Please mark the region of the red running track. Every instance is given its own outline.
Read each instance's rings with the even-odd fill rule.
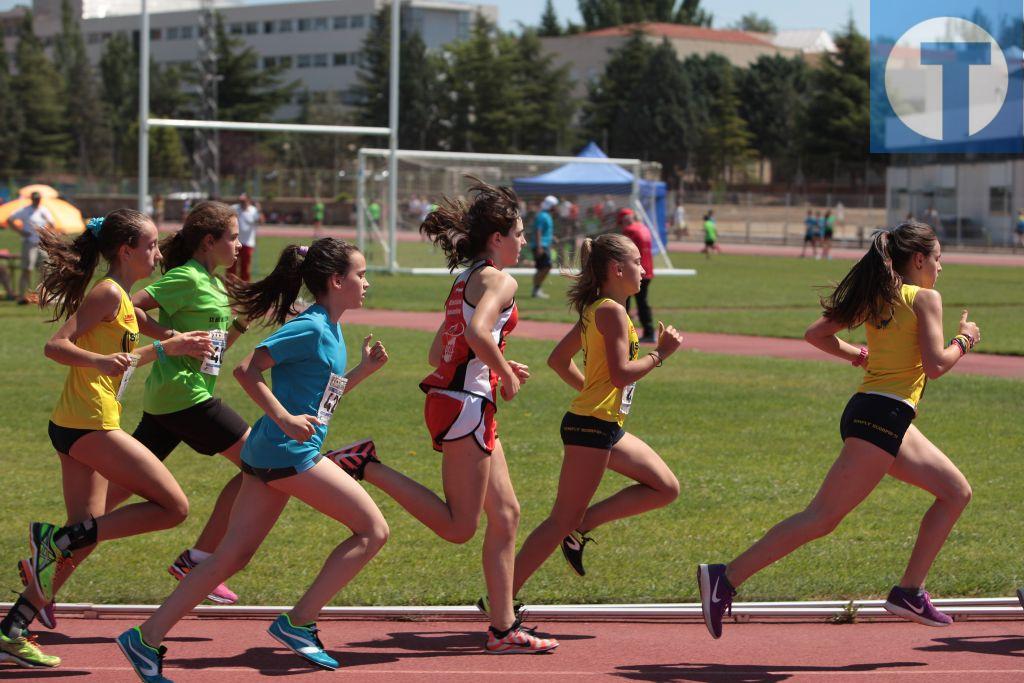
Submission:
[[[316,680],[403,681],[545,681],[568,680],[717,681],[760,683],[787,681],[1007,682],[1024,680],[1024,632],[1019,621],[969,621],[940,630],[897,621],[830,626],[821,622],[728,624],[723,638],[714,642],[701,623],[549,622],[541,630],[561,640],[561,648],[550,654],[504,658],[482,653],[483,624],[466,622],[323,621],[321,635],[327,650],[343,664],[336,673],[318,671],[287,651],[265,633],[269,619],[188,618],[173,631],[165,644],[169,649],[163,674],[175,681],[229,683],[296,674]],[[51,670],[24,670],[0,662],[0,680],[38,680],[61,679],[112,682],[137,680],[112,639],[139,620],[61,618],[59,632],[40,632],[39,643],[49,653],[62,657],[62,666]]]
[[[684,331],[683,349],[716,354],[748,356],[762,356],[800,360],[844,362],[810,347],[804,340],[706,333],[692,333]],[[397,311],[377,309],[360,309],[346,312],[344,322],[355,324],[431,331],[436,331],[441,321],[441,313]],[[1024,379],[1024,356],[1013,356],[975,353],[967,356],[957,363],[955,372],[1017,379]],[[516,325],[515,336],[532,339],[559,340],[568,330],[570,326],[566,323],[522,320]]]

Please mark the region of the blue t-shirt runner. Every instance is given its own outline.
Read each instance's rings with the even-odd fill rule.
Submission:
[[[536,214],[534,221],[536,236],[534,247],[546,248],[550,248],[553,240],[554,223],[550,211],[542,210]]]
[[[269,353],[275,364],[271,369],[272,392],[287,412],[293,415],[314,415],[324,424],[317,425],[311,438],[301,444],[287,436],[273,420],[265,415],[256,422],[241,454],[243,463],[257,469],[275,469],[292,468],[297,474],[312,468],[320,458],[321,447],[325,439],[329,421],[342,394],[346,364],[346,349],[340,324],[331,323],[326,310],[320,304],[313,304],[258,345]]]

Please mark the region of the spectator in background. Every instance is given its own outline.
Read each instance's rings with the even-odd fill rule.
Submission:
[[[536,270],[533,281],[532,297],[536,298],[547,299],[548,295],[542,291],[541,287],[551,268],[551,250],[554,233],[554,223],[551,212],[558,204],[558,199],[550,194],[542,202],[539,210],[534,219],[534,233],[532,241],[534,258]]]
[[[822,256],[827,260],[833,259],[830,252],[832,241],[834,237],[835,218],[832,214],[831,210],[827,210],[822,220]]]
[[[686,219],[685,208],[681,200],[676,203],[673,222],[675,237],[677,240],[681,240],[685,236],[689,235]]]
[[[374,199],[367,207],[367,212],[375,225],[379,227],[382,214],[382,207],[378,200]]]
[[[41,266],[39,245],[40,241],[38,230],[55,230],[55,221],[50,211],[45,207],[41,205],[41,196],[39,192],[33,192],[30,197],[31,203],[13,214],[8,220],[8,225],[22,235],[21,268],[21,273],[17,295],[19,305],[26,305],[30,302],[28,293],[32,290],[32,274]]]
[[[320,237],[325,215],[325,206],[323,202],[320,198],[316,198],[312,210],[313,215],[314,237]]]
[[[721,250],[717,243],[717,229],[713,213],[713,210],[709,210],[704,216],[703,224],[705,245],[702,251],[709,260],[712,249],[721,254]]]
[[[924,218],[924,222],[931,226],[936,236],[942,238],[944,235],[941,219],[936,208],[932,205],[926,210]]]
[[[160,225],[164,222],[165,216],[165,200],[161,194],[157,194],[154,199],[153,206],[153,219],[159,231]]]
[[[640,289],[636,296],[638,312],[644,335],[638,340],[643,343],[656,343],[652,312],[648,302],[648,290],[650,283],[654,276],[654,269],[652,253],[652,239],[649,229],[641,222],[635,219],[635,213],[630,209],[624,208],[619,210],[617,219],[619,228],[624,236],[628,237],[637,247],[640,253],[641,265],[644,272],[641,278]],[[628,316],[630,309],[630,298],[626,299],[625,308]]]
[[[251,281],[251,266],[256,244],[256,236],[257,226],[262,218],[259,208],[253,204],[247,194],[243,193],[238,197],[238,203],[232,206],[237,216],[238,221],[240,250],[234,264],[226,271],[246,282]]]
[[[1014,247],[1015,252],[1017,247],[1024,247],[1024,208],[1018,210],[1015,228],[1016,236],[1016,243]]]
[[[805,233],[803,245],[800,256],[801,259],[805,257],[808,244],[811,244],[812,254],[817,259],[818,229],[818,221],[812,210],[808,210],[805,220]]]

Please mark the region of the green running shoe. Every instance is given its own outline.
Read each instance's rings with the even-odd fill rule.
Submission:
[[[44,654],[34,642],[24,636],[11,639],[0,633],[0,661],[9,660],[24,668],[50,668],[58,666],[61,662],[59,657]]]
[[[54,536],[58,529],[55,525],[39,522],[32,522],[30,526],[30,545],[32,553],[28,568],[35,586],[47,602],[52,602],[54,597],[53,584],[56,572],[60,564],[71,555],[70,552],[61,551],[54,542]]]

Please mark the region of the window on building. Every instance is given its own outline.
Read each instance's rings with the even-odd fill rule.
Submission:
[[[263,58],[263,69],[270,69],[276,67],[277,63],[277,58],[273,56],[268,56]]]
[[[302,54],[297,56],[297,68],[307,68],[311,66],[312,60],[312,55],[306,54]]]
[[[348,57],[347,53],[334,53],[333,58],[333,66],[346,66],[348,63]]]
[[[274,33],[276,29],[276,25],[274,21],[265,21],[263,24],[263,33],[270,34]]]
[[[229,32],[233,35],[241,35],[244,31],[244,27],[242,23],[236,22],[229,25]]]
[[[1009,187],[990,187],[989,195],[989,213],[992,215],[1008,215],[1011,211],[1009,203],[1010,199]]]
[[[97,44],[102,42],[102,35],[99,33],[89,33],[87,39],[88,44]]]
[[[348,29],[348,16],[335,16],[333,19],[333,27],[335,30]]]
[[[247,22],[245,25],[245,33],[249,35],[254,35],[259,33],[259,22]]]
[[[279,56],[278,61],[281,67],[286,68],[291,68],[293,64],[293,58],[287,55],[285,56]]]
[[[313,24],[312,19],[307,18],[303,18],[298,20],[298,31],[303,32],[312,30],[312,26]]]
[[[354,29],[359,28],[363,28],[365,25],[365,16],[361,15],[355,15],[350,18],[350,27]]]
[[[180,30],[180,35],[181,39],[185,40],[192,39],[193,35],[193,26],[182,26]]]
[[[328,54],[324,53],[321,53],[313,55],[313,66],[320,68],[328,66]]]
[[[329,26],[328,22],[328,18],[324,17],[319,17],[314,19],[314,31],[324,31],[328,30]]]
[[[341,101],[344,105],[353,106],[361,104],[362,100],[361,96],[354,90],[341,90]]]
[[[327,101],[327,91],[315,91],[311,94],[312,96],[312,101],[317,104],[325,104]]]
[[[167,32],[167,40],[177,40],[179,37],[179,27],[168,27]]]
[[[162,29],[156,28],[150,28],[150,40],[162,40]]]
[[[294,27],[292,19],[283,19],[278,22],[278,31],[283,33],[293,31]]]

